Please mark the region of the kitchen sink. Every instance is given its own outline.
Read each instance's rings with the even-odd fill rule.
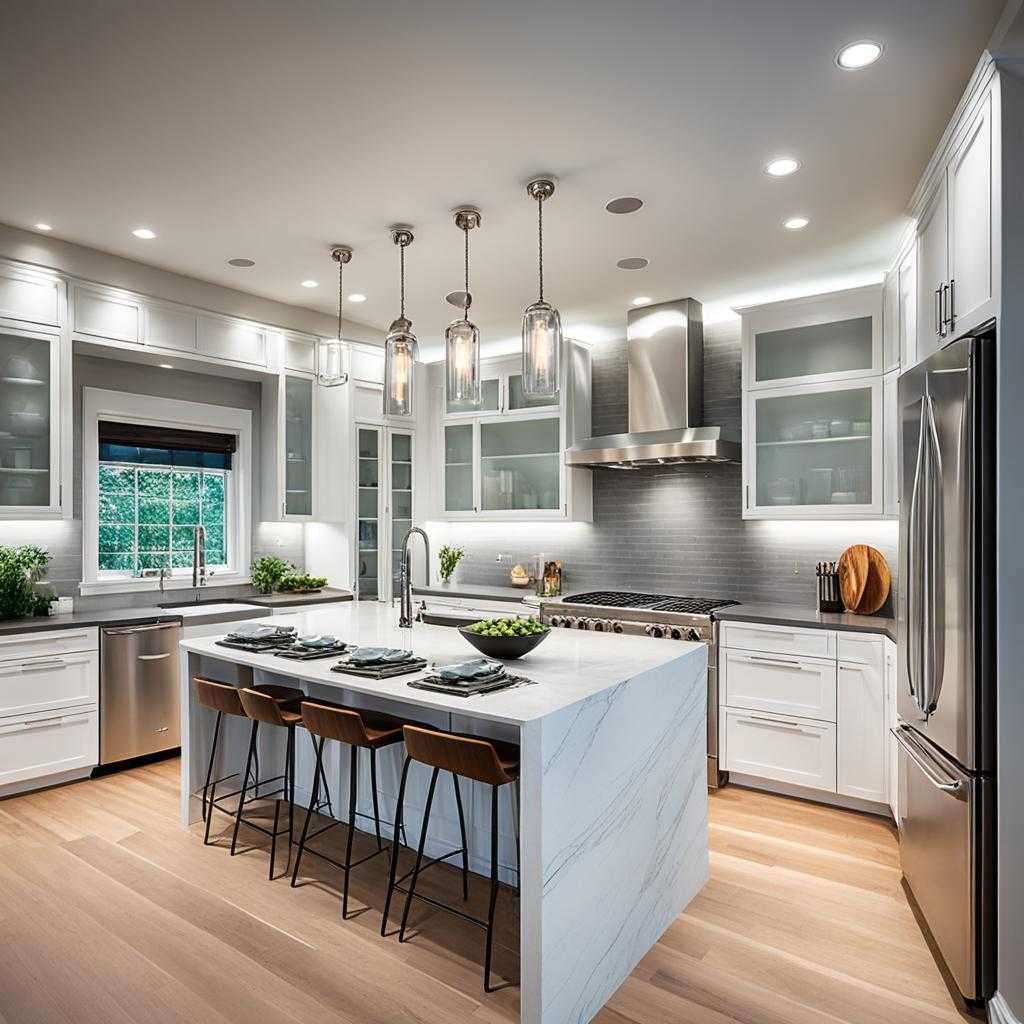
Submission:
[[[250,604],[243,599],[236,600],[220,598],[212,598],[198,601],[192,600],[185,600],[159,604],[158,607],[165,610],[177,610],[177,609],[215,606],[244,605]]]

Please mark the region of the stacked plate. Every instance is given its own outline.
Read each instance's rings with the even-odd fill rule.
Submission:
[[[348,645],[332,634],[310,634],[296,637],[294,642],[287,647],[279,649],[274,652],[280,656],[297,660],[312,660],[345,653],[348,649]]]
[[[221,646],[244,650],[253,653],[275,650],[293,643],[296,635],[295,627],[246,624],[236,628],[216,643]]]
[[[362,647],[351,650],[344,659],[331,669],[335,671],[379,679],[419,671],[426,666],[426,661],[405,650],[383,647]]]
[[[468,661],[442,667],[421,680],[413,681],[408,684],[413,687],[466,697],[503,689],[529,682],[524,678],[508,673],[504,665],[486,658],[477,658]]]

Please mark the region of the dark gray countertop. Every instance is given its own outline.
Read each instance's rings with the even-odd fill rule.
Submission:
[[[535,589],[529,586],[521,588],[509,586],[494,586],[474,584],[453,583],[449,585],[437,584],[430,586],[412,586],[413,594],[417,596],[430,597],[446,597],[479,600],[506,601],[520,603],[527,597],[536,596]]]
[[[353,592],[336,588],[325,587],[315,593],[308,594],[281,592],[265,595],[260,594],[238,599],[248,603],[270,608],[297,607],[309,605],[340,602],[353,600]]]
[[[714,616],[719,621],[745,621],[788,626],[800,626],[844,631],[882,634],[896,642],[896,624],[894,619],[878,616],[870,616],[847,613],[823,613],[812,607],[763,603],[753,603],[739,605],[715,611]]]

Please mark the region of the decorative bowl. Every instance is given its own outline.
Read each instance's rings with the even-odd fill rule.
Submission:
[[[550,626],[542,632],[524,636],[489,636],[473,632],[467,627],[460,627],[459,631],[468,642],[487,657],[499,659],[517,659],[528,653],[538,646],[550,633]]]

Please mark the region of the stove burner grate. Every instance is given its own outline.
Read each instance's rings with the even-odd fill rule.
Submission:
[[[689,614],[708,614],[715,609],[737,604],[734,600],[683,597],[635,592],[603,591],[594,591],[572,596],[565,599],[565,604],[574,604],[632,609],[645,609],[670,613]]]

